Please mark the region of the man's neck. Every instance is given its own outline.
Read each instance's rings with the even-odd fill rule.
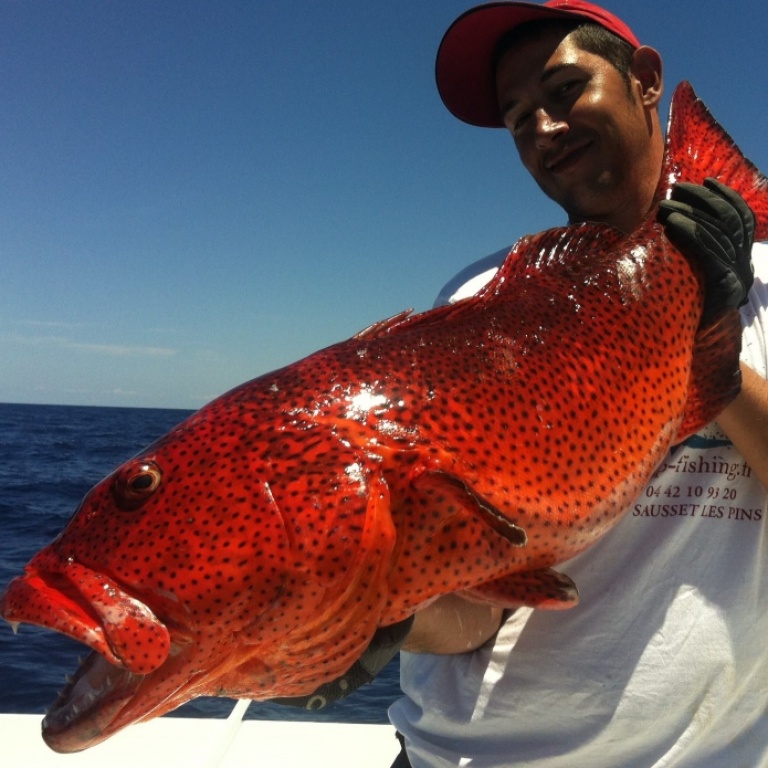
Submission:
[[[655,174],[648,173],[643,176],[645,181],[637,185],[637,192],[631,197],[604,214],[588,215],[569,215],[569,224],[575,224],[585,222],[600,223],[608,225],[628,234],[638,228],[648,216],[657,201],[656,196],[660,171]],[[661,168],[660,161],[657,167]]]

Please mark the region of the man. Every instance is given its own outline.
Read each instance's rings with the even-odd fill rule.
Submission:
[[[449,595],[418,613],[401,655],[401,680],[405,697],[393,705],[389,714],[406,747],[394,765],[553,768],[768,767],[765,716],[768,712],[768,542],[766,529],[768,474],[768,249],[754,248],[755,284],[743,309],[742,392],[713,423],[670,453],[625,518],[591,549],[561,567],[580,588],[581,605],[558,613],[521,608],[510,614]],[[523,164],[544,192],[563,207],[570,223],[596,220],[630,233],[648,214],[661,169],[664,142],[657,109],[663,86],[661,57],[654,49],[641,45],[627,25],[603,9],[579,0],[554,0],[545,4],[493,3],[469,10],[446,32],[437,57],[437,83],[444,102],[458,118],[475,125],[508,128]],[[705,313],[723,303],[740,304],[750,282],[742,266],[753,236],[743,201],[725,188],[709,182],[705,187],[679,188],[678,201],[664,204],[660,216],[671,240],[719,263],[723,247],[735,265],[728,276],[710,274],[706,287]],[[465,284],[450,283],[453,299],[475,291],[493,270]]]

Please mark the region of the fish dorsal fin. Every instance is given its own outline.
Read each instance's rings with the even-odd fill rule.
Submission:
[[[473,312],[489,303],[512,282],[517,273],[531,270],[550,270],[552,275],[562,281],[566,271],[584,272],[585,266],[584,255],[589,254],[593,261],[595,252],[610,254],[610,249],[626,236],[622,232],[603,224],[585,222],[577,225],[549,229],[539,233],[522,237],[515,243],[495,274],[476,294],[445,305],[415,314],[407,310],[370,325],[354,335],[353,339],[366,342],[389,335],[414,330],[423,330]]]
[[[627,236],[623,233],[607,224],[585,222],[564,227],[552,228],[520,239],[488,287],[489,294],[519,271],[527,272],[533,269],[536,273],[551,272],[559,280],[564,276],[569,280],[576,274],[580,275],[591,269],[591,264],[602,254],[609,254]],[[615,261],[615,257],[611,257],[611,262]]]
[[[372,324],[353,336],[354,340],[369,341],[396,333],[417,328],[424,328],[444,321],[449,318],[466,310],[467,304],[474,301],[476,297],[469,297],[453,304],[449,304],[414,314],[409,309],[384,320]]]
[[[407,309],[392,316],[373,323],[357,333],[352,337],[355,339],[370,339],[385,335],[392,330],[400,325],[412,315],[412,309]]]
[[[743,154],[731,137],[714,118],[704,103],[699,99],[690,83],[683,81],[676,88],[672,98],[667,136],[667,143],[664,168],[657,193],[657,200],[667,197],[672,187],[679,181],[701,184],[706,177],[714,177],[739,193],[751,208],[757,219],[756,239],[761,240],[768,238],[768,180]]]

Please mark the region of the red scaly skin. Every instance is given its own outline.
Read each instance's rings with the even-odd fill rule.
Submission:
[[[413,317],[399,316],[280,370],[243,385],[206,406],[93,488],[61,535],[38,554],[2,594],[0,612],[7,621],[37,623],[79,639],[94,650],[45,719],[43,735],[50,747],[66,753],[90,747],[131,723],[162,714],[199,695],[219,695],[260,699],[305,695],[346,672],[364,651],[377,628],[402,620],[439,595],[459,590],[499,604],[559,608],[575,604],[577,591],[566,575],[549,570],[591,545],[621,517],[670,447],[708,421],[738,393],[739,316],[731,310],[699,330],[702,296],[697,269],[672,247],[652,217],[629,237],[595,225],[553,230],[519,241],[494,280],[475,298]],[[758,238],[768,235],[768,196],[765,179],[743,159],[686,84],[676,93],[661,197],[675,181],[715,175],[742,193],[758,216]]]

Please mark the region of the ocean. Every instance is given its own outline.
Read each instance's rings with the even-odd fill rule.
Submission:
[[[21,571],[30,558],[62,530],[87,491],[116,467],[185,418],[190,412],[180,410],[0,404],[0,520],[3,534],[0,538],[0,590]],[[85,647],[52,631],[23,624],[15,637],[8,623],[0,622],[0,713],[44,714],[64,684],[64,677],[76,669],[78,656],[85,656]],[[400,695],[397,657],[386,667],[373,683],[363,686],[347,698],[314,712],[265,702],[252,702],[244,719],[387,723],[387,706]],[[200,698],[174,711],[173,716],[226,717],[235,703],[230,699]]]

